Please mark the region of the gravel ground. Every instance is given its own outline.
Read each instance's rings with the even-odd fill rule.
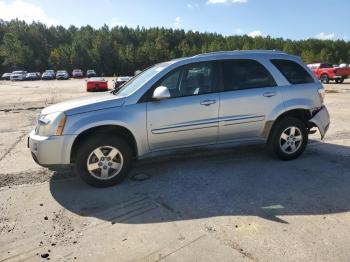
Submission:
[[[161,261],[252,261],[350,261],[350,196],[350,122],[350,80],[341,85],[327,85],[326,103],[331,115],[331,127],[324,141],[320,141],[319,135],[312,135],[308,148],[302,157],[292,162],[284,162],[271,158],[262,145],[250,145],[233,148],[211,148],[207,150],[185,150],[177,155],[169,155],[141,161],[135,164],[129,178],[121,185],[106,189],[91,188],[80,181],[74,173],[73,167],[54,171],[37,166],[31,158],[26,145],[26,138],[35,121],[35,117],[43,107],[69,98],[95,94],[85,93],[85,80],[71,80],[67,81],[0,82],[0,261],[44,260],[65,261],[73,260],[88,261]]]

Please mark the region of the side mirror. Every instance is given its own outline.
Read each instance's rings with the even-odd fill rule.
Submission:
[[[154,90],[152,98],[155,100],[159,101],[162,100],[167,99],[171,97],[170,93],[167,87],[163,86],[160,86],[158,87]]]

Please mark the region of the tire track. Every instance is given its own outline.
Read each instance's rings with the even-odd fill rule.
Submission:
[[[4,154],[0,156],[0,162],[16,147],[22,140],[26,135],[27,137],[27,133],[22,133],[12,145],[6,150]]]

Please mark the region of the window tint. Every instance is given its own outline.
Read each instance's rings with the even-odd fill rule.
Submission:
[[[178,96],[178,86],[181,70],[176,70],[176,71],[172,73],[165,79],[164,80],[161,84],[162,86],[166,86],[169,90],[172,97],[174,97]]]
[[[319,68],[321,69],[326,68],[331,68],[334,66],[331,64],[330,64],[325,63],[321,64]]]
[[[193,64],[174,71],[167,76],[158,86],[162,85],[167,87],[170,91],[171,97],[179,97],[196,95],[208,93],[213,92],[214,82],[214,68],[212,63],[196,63],[198,64]]]
[[[224,90],[235,90],[256,88],[276,86],[276,84],[273,78],[267,69],[263,65],[258,62],[254,60],[226,60],[222,62],[223,74],[223,80]]]
[[[273,59],[275,60],[270,60],[284,76],[289,82],[291,84],[299,84],[312,83],[315,81],[314,80],[310,75],[302,66],[295,62],[290,60],[283,60]]]

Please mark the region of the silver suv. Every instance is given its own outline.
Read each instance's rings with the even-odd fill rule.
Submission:
[[[143,158],[157,151],[231,142],[264,141],[269,150],[282,160],[291,160],[297,158],[305,149],[308,142],[308,134],[316,132],[312,128],[317,127],[323,139],[329,125],[329,114],[323,103],[325,91],[321,84],[299,58],[276,51],[232,51],[203,54],[187,58],[178,59],[154,65],[132,79],[118,91],[68,101],[47,107],[40,114],[36,128],[31,132],[28,143],[34,160],[42,166],[68,165],[74,163],[78,173],[88,184],[99,187],[111,186],[122,181],[130,169],[133,159]]]

